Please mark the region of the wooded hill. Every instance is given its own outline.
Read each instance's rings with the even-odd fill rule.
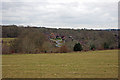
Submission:
[[[119,35],[118,35],[120,32],[120,30],[114,29],[98,30],[94,30],[90,29],[92,30],[84,29],[64,29],[58,28],[60,29],[53,28],[37,27],[32,27],[28,26],[26,27],[22,26],[10,25],[3,25],[2,28],[2,37],[5,38],[18,38],[21,34],[22,33],[26,31],[33,32],[41,32],[45,37],[49,44],[52,44],[54,47],[54,44],[50,42],[49,38],[51,33],[52,33],[57,36],[57,35],[61,36],[65,36],[65,46],[67,47],[68,51],[73,51],[73,48],[76,43],[80,43],[82,46],[84,51],[85,50],[90,50],[93,46],[94,48],[95,49],[105,49],[105,46],[107,46],[106,49],[113,49],[120,48],[120,45],[117,44],[120,43],[119,39],[120,39]],[[52,49],[46,51],[48,51],[48,52]],[[38,37],[40,36],[35,35]],[[34,36],[33,37],[34,39]]]

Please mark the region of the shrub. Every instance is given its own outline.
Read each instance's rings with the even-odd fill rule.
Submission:
[[[67,47],[64,45],[60,47],[60,53],[67,53],[68,51]]]
[[[109,49],[109,44],[105,42],[104,45],[104,49]]]
[[[81,51],[83,49],[81,44],[80,43],[76,43],[78,44],[75,44],[74,49],[74,51]]]
[[[96,48],[94,44],[90,45],[90,50],[95,50]]]
[[[120,41],[118,44],[118,48],[120,48]]]
[[[54,52],[54,50],[55,46],[49,41],[45,41],[42,47],[42,51],[45,52],[46,51],[48,53]]]
[[[10,54],[10,47],[7,45],[2,45],[2,54]]]

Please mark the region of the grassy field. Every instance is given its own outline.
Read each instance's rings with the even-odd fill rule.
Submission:
[[[3,78],[117,78],[118,76],[118,50],[105,50],[101,51],[93,51],[83,52],[71,53],[67,53],[59,54],[61,53],[55,54],[20,54],[6,55],[2,55],[2,74]]]
[[[17,38],[0,38],[0,44],[1,44],[3,40],[3,46],[5,44],[10,45],[10,43],[8,42],[15,40]]]
[[[16,38],[0,38],[0,40],[2,40],[6,42],[8,42],[14,40]]]

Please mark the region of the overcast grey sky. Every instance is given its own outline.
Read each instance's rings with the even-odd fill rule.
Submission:
[[[118,0],[3,0],[2,3],[2,24],[12,24],[23,25],[42,26],[57,28],[80,28],[97,29],[114,28],[118,28]]]

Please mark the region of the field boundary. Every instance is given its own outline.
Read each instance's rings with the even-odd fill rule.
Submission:
[[[4,78],[1,80],[118,80],[118,78]]]

